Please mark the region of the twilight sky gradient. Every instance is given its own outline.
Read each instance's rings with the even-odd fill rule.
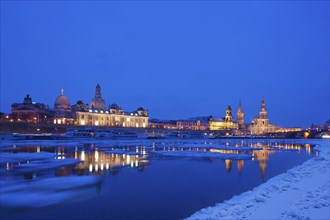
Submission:
[[[125,110],[132,111],[141,105],[148,109],[151,118],[172,119],[183,119],[195,116],[212,115],[216,117],[224,116],[226,106],[231,105],[236,116],[238,101],[242,100],[246,122],[251,122],[252,118],[258,114],[262,94],[265,98],[271,123],[283,126],[299,126],[306,127],[313,123],[322,123],[329,118],[329,1],[301,1],[209,2],[105,2],[101,1],[47,2],[19,2],[1,1],[1,112],[9,113],[11,103],[21,102],[26,94],[31,94],[33,101],[49,104],[51,108],[62,87],[73,105],[79,98],[89,103],[93,97],[96,83],[100,83],[103,97],[108,105],[115,102]]]

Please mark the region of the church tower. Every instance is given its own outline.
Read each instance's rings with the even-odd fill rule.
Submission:
[[[260,122],[262,126],[267,126],[268,124],[268,120],[269,120],[267,115],[266,104],[264,97],[262,97],[261,103],[261,107],[259,113],[259,122]]]
[[[244,121],[244,113],[242,109],[242,105],[240,100],[239,103],[237,114],[237,121],[239,129],[243,129],[245,128]]]
[[[102,97],[101,94],[101,88],[99,84],[96,85],[95,93],[95,97],[93,98],[91,103],[90,106],[92,110],[97,110],[104,111],[106,110],[106,106],[105,102]]]
[[[232,122],[233,120],[232,114],[232,110],[230,106],[228,104],[226,111],[225,121],[228,122]]]

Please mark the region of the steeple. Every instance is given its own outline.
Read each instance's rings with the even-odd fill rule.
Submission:
[[[243,112],[242,108],[241,99],[239,99],[238,112]]]
[[[266,112],[266,103],[264,97],[265,96],[262,96],[261,105],[261,110],[265,110]]]
[[[64,94],[64,89],[62,87],[61,92],[62,97]]]
[[[244,113],[242,107],[241,100],[239,100],[239,102],[237,114],[237,121],[239,128],[239,129],[243,129],[244,127]]]
[[[264,97],[265,96],[262,96],[261,105],[261,106],[259,114],[259,118],[267,119],[268,118],[267,116],[266,103]]]

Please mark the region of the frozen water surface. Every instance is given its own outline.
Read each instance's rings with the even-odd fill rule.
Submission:
[[[1,142],[1,168],[0,190],[1,219],[59,219],[96,219],[178,219],[188,217],[200,219],[207,218],[232,217],[236,211],[245,212],[241,207],[254,207],[258,204],[267,203],[270,192],[276,191],[276,184],[269,185],[269,190],[257,191],[258,187],[269,184],[275,178],[282,179],[281,191],[294,190],[289,177],[284,180],[281,176],[289,174],[296,177],[294,172],[288,170],[305,162],[322,160],[314,148],[315,144],[309,141],[291,140],[176,140],[115,140],[33,141]],[[305,198],[318,198],[316,193],[327,190],[328,185],[322,185],[315,192],[311,192],[304,197],[291,204],[292,208],[282,212],[283,218],[301,215],[293,208],[304,207]],[[228,199],[226,210],[233,206],[227,213],[216,214],[220,210],[209,208],[192,215],[197,210],[220,203]],[[249,200],[245,197],[233,205],[229,199],[246,191],[248,195],[254,195]],[[329,203],[326,195],[318,205],[322,208]],[[234,217],[243,218],[249,214]],[[246,206],[239,206],[246,202]],[[329,171],[324,168],[324,173]]]

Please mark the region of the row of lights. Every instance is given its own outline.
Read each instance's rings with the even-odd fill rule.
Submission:
[[[105,112],[101,110],[100,111],[96,110],[94,110],[95,113],[102,113],[103,114],[104,113],[109,114],[109,111],[105,111]],[[136,114],[130,113],[131,116],[135,116],[133,115],[138,116],[138,115],[139,114],[135,113]],[[90,110],[88,111],[92,113],[94,111],[92,110]],[[124,115],[126,113],[123,112],[122,114]]]

